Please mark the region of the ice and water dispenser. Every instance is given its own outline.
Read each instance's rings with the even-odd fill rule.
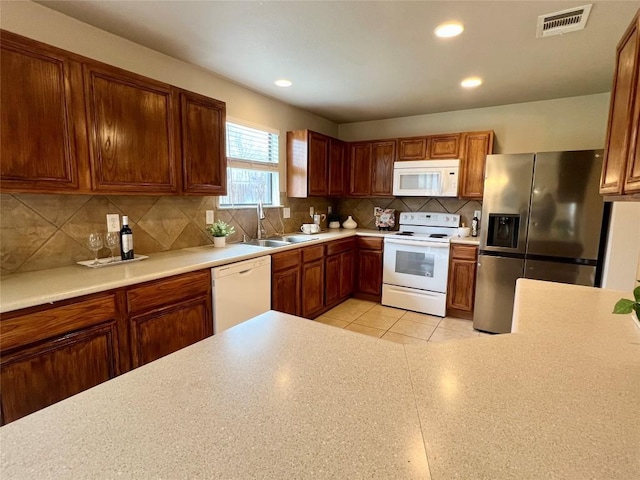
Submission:
[[[487,246],[510,248],[517,248],[518,244],[518,236],[520,224],[520,214],[489,214],[487,237]]]

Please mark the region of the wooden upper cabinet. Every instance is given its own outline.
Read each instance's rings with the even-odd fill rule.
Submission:
[[[327,136],[308,130],[287,131],[287,197],[304,198],[311,196],[326,196],[329,192],[328,184],[330,153],[330,143],[333,139]]]
[[[372,173],[371,196],[391,196],[393,188],[393,165],[396,155],[396,140],[390,141],[378,142],[372,143]]]
[[[398,148],[397,161],[424,160],[427,158],[428,146],[428,137],[424,136],[422,137],[411,137],[398,139]]]
[[[328,189],[328,196],[341,196],[345,194],[346,184],[346,174],[345,143],[339,140],[331,138],[329,145],[329,158]]]
[[[79,174],[78,162],[87,158],[87,142],[82,91],[82,66],[63,51],[2,30],[0,34],[0,93],[1,97],[0,130],[0,185],[3,191],[61,192],[76,191],[83,187],[88,190],[88,181]]]
[[[226,103],[190,92],[180,90],[179,94],[180,102],[180,113],[183,192],[189,194],[226,195],[227,189],[225,135]]]
[[[371,193],[372,167],[372,144],[367,142],[365,143],[356,143],[350,144],[349,151],[350,151],[349,178],[349,196],[359,197],[360,196],[369,196]]]
[[[309,132],[308,141],[308,187],[309,195],[320,196],[326,195],[328,191],[327,177],[328,175],[329,145],[330,141],[329,137],[313,132]]]
[[[484,180],[484,173],[486,162],[486,155],[493,153],[493,143],[494,135],[493,131],[486,131],[484,132],[471,132],[462,134],[462,144],[460,176],[460,180],[461,184],[459,190],[461,198],[480,199],[483,197]]]
[[[176,193],[178,184],[176,172],[177,154],[174,116],[172,108],[173,96],[171,86],[112,67],[90,63],[84,65],[87,110],[90,134],[92,186],[94,190],[109,193],[126,193],[130,192],[151,194]]]
[[[638,117],[640,106],[633,104],[638,95],[638,76],[640,45],[638,29],[639,17],[637,13],[631,24],[618,44],[616,58],[616,66],[610,106],[606,143],[606,147],[600,186],[600,193],[617,195],[625,193],[626,182],[625,178],[628,172],[632,175],[628,186],[630,193],[640,191],[640,174],[637,160],[638,124]]]
[[[454,159],[459,158],[460,146],[460,142],[461,138],[460,134],[446,134],[448,135],[429,136],[429,146],[428,159]]]

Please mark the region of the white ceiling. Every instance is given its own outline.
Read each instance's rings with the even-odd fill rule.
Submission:
[[[535,39],[537,16],[586,4],[574,1],[414,1],[294,2],[188,1],[100,1],[38,1],[43,5],[145,46],[202,67],[254,90],[340,123],[406,116],[608,92],[611,88],[617,42],[640,5],[640,1],[595,1],[585,30],[564,35]],[[432,32],[439,23],[451,20],[462,22],[466,30],[459,38],[437,39]],[[474,90],[463,90],[458,83],[469,75],[482,76],[485,84]],[[295,84],[285,89],[274,86],[274,80],[285,77]]]

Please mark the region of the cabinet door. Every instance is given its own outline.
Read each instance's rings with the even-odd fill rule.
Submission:
[[[342,196],[345,192],[345,176],[346,172],[345,157],[345,143],[335,139],[331,139],[329,147],[329,163],[328,186],[328,195],[333,196]]]
[[[131,333],[132,363],[135,368],[155,360],[201,340],[212,335],[211,296],[202,296],[174,305],[155,310],[147,314],[131,317]]]
[[[3,31],[0,35],[0,105],[0,158],[0,185],[3,191],[61,192],[78,190],[80,185],[78,162],[87,156],[87,142],[82,91],[82,73],[80,64],[72,60],[62,51]]]
[[[226,106],[223,102],[189,92],[181,91],[180,96],[180,103],[183,191],[186,193],[216,195],[226,195],[227,189],[226,166],[225,132]]]
[[[325,297],[326,306],[330,308],[339,302],[341,295],[341,276],[342,272],[341,265],[341,255],[339,254],[327,257],[326,262],[326,272],[325,270],[326,280]]]
[[[352,294],[353,290],[354,269],[353,250],[340,254],[340,284],[339,299],[346,299]]]
[[[379,298],[381,297],[382,277],[382,252],[369,250],[359,250],[358,255],[358,269],[356,281],[356,288],[358,293],[369,295]]]
[[[452,259],[450,262],[450,268],[448,284],[447,301],[447,307],[472,313],[475,287],[476,261]]]
[[[349,191],[349,196],[369,196],[371,192],[372,166],[372,147],[370,143],[350,144],[350,157],[349,182],[350,186]]]
[[[84,301],[68,301],[65,306],[38,308],[31,312],[23,314],[18,312],[5,314],[0,322],[0,348],[2,352],[0,358],[0,400],[2,423],[8,423],[101,383],[121,373],[117,313],[114,295],[103,295]]]
[[[301,290],[300,267],[298,265],[282,270],[273,272],[272,277],[272,309],[278,311],[295,315],[301,315],[300,296]]]
[[[414,137],[412,138],[402,138],[398,140],[398,154],[397,159],[398,161],[419,160],[423,160],[427,158],[427,149],[428,137]]]
[[[630,143],[632,105],[638,82],[638,16],[627,31],[618,45],[615,77],[611,97],[606,144],[606,148],[600,187],[600,194],[621,194],[623,189]]]
[[[327,183],[328,173],[329,149],[329,137],[312,132],[309,132],[308,143],[308,173],[309,195],[326,196],[328,192],[328,187]]]
[[[429,153],[428,157],[431,159],[454,159],[459,157],[460,147],[460,134],[452,134],[448,135],[429,136]]]
[[[371,192],[371,196],[391,196],[393,188],[393,164],[396,153],[396,141],[388,141],[386,142],[377,142],[372,144],[372,158],[373,174]]]
[[[461,178],[460,197],[472,199],[480,199],[483,197],[484,181],[484,173],[487,154],[492,154],[493,142],[493,131],[489,132],[472,132],[463,134],[463,151],[461,157]]]
[[[86,97],[90,136],[92,181],[94,190],[109,193],[145,193],[150,194],[175,193],[177,189],[176,167],[177,161],[174,118],[172,107],[173,95],[170,86],[115,68],[91,63],[84,65]]]
[[[324,289],[325,281],[324,258],[307,263],[303,263],[302,268],[302,316],[306,318],[313,318],[324,309]]]

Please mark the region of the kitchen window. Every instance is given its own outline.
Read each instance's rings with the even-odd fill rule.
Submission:
[[[279,131],[251,125],[233,120],[226,122],[227,177],[227,195],[219,197],[218,203],[221,208],[238,208],[255,206],[261,199],[264,205],[273,206],[279,205],[279,185],[280,177],[278,147]]]

